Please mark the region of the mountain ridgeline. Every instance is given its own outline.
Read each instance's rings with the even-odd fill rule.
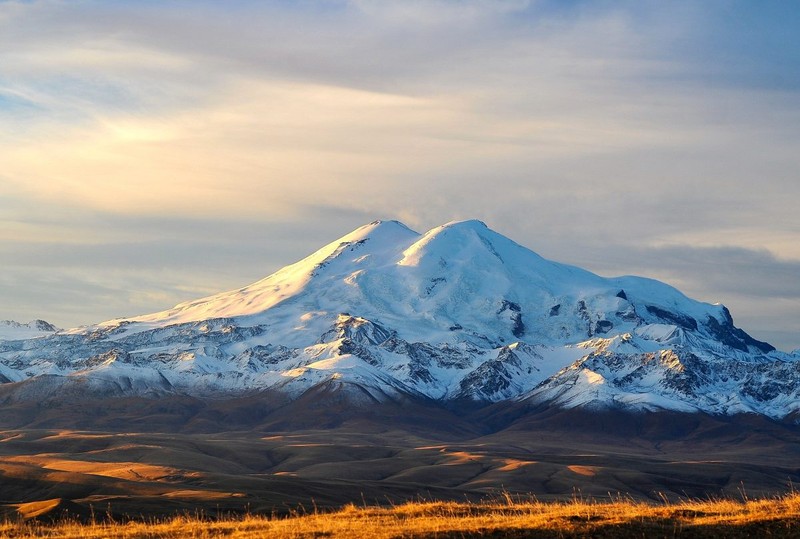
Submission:
[[[780,352],[737,327],[726,307],[694,301],[663,282],[637,277],[604,278],[579,268],[549,261],[475,221],[451,222],[420,235],[397,221],[375,221],[327,245],[306,258],[244,288],[184,303],[162,312],[35,336],[0,340],[0,396],[4,403],[99,397],[108,398],[181,396],[216,399],[265,396],[285,402],[299,402],[312,396],[347,403],[351,411],[377,403],[480,407],[503,405],[561,409],[696,412],[721,416],[750,413],[777,419],[792,418],[800,409],[800,355]]]

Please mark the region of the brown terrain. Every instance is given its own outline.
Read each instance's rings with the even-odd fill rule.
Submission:
[[[264,395],[245,398],[203,402],[184,397],[98,401],[68,404],[40,403],[36,406],[7,402],[0,418],[0,506],[7,519],[57,519],[66,514],[76,519],[162,517],[183,513],[284,515],[300,509],[327,511],[351,503],[384,506],[422,500],[454,500],[477,502],[504,494],[533,496],[540,501],[566,500],[577,496],[600,500],[619,498],[655,502],[722,497],[737,499],[766,497],[789,492],[800,479],[800,433],[797,428],[757,417],[717,418],[708,416],[659,413],[633,415],[609,412],[513,410],[509,407],[447,410],[427,403],[409,402],[355,409],[346,402],[306,399],[270,410]]]

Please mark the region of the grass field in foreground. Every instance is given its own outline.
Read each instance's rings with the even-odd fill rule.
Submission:
[[[164,520],[84,523],[65,521],[51,524],[30,520],[26,522],[6,522],[0,525],[0,536],[12,538],[46,537],[51,538],[128,538],[227,537],[238,538],[343,537],[366,538],[411,537],[440,538],[483,537],[638,537],[739,537],[751,539],[758,537],[800,537],[800,494],[793,493],[778,498],[759,500],[729,500],[687,501],[652,505],[623,499],[612,502],[597,502],[577,499],[561,503],[545,503],[508,496],[498,501],[481,503],[419,502],[387,507],[358,507],[351,504],[332,512],[299,511],[289,516],[269,517],[252,515],[213,520],[184,516]]]

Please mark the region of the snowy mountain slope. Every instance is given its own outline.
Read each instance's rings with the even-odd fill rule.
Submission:
[[[30,339],[50,335],[60,330],[44,320],[36,320],[26,323],[22,323],[10,320],[0,320],[0,341],[7,340],[15,340]]]
[[[315,387],[333,382],[373,401],[410,397],[454,401],[494,402],[512,399],[553,404],[564,407],[589,406],[700,411],[722,414],[753,412],[781,418],[800,409],[800,356],[780,353],[736,328],[726,307],[693,301],[665,283],[637,277],[604,278],[575,267],[549,261],[475,221],[451,222],[420,235],[395,221],[375,221],[331,243],[306,258],[244,288],[177,305],[167,311],[70,330],[44,339],[0,342],[0,382],[34,382],[43,375],[90,381],[112,393],[222,395],[272,389],[294,398]]]

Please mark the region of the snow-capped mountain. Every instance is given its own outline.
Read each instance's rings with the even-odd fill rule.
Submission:
[[[411,398],[483,403],[511,400],[571,407],[619,407],[627,409],[702,411],[717,414],[752,412],[778,418],[800,411],[800,355],[779,352],[736,327],[726,307],[694,301],[663,282],[637,277],[604,278],[584,270],[547,260],[476,221],[451,222],[420,235],[397,221],[374,221],[331,243],[306,258],[244,288],[177,305],[167,311],[70,330],[41,338],[0,342],[0,381],[15,384],[14,399],[34,398],[72,384],[104,395],[181,393],[220,396],[267,390],[280,391],[292,399],[324,383],[366,402]]]
[[[60,329],[43,320],[36,320],[26,323],[22,323],[11,320],[0,320],[0,341],[7,340],[18,340],[35,338],[53,334]]]

